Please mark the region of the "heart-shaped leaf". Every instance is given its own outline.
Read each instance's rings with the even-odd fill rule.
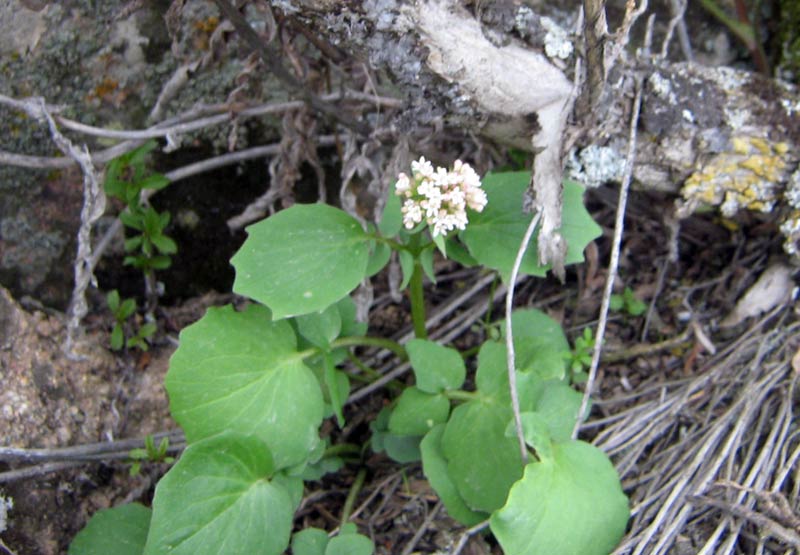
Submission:
[[[388,427],[391,433],[400,435],[423,436],[435,425],[446,421],[450,411],[450,401],[444,395],[427,393],[415,387],[408,387],[399,397],[390,417]]]
[[[235,268],[236,274],[233,290],[267,305],[276,319],[323,310],[351,292],[365,277],[372,239],[363,229],[360,223],[342,210],[323,204],[293,206],[247,228],[248,238],[231,261]]]
[[[446,425],[437,425],[426,435],[420,445],[424,473],[429,482],[444,504],[450,516],[468,527],[484,520],[489,516],[485,513],[477,512],[470,509],[464,501],[450,477],[447,468],[447,462],[441,451],[441,439]]]
[[[532,216],[521,211],[523,194],[530,182],[530,172],[505,172],[489,174],[483,179],[483,187],[489,200],[483,212],[470,215],[470,224],[459,235],[472,255],[483,265],[499,271],[504,281],[508,281],[516,255]],[[568,246],[566,264],[582,262],[584,249],[588,243],[601,235],[601,229],[590,217],[583,203],[583,188],[574,182],[564,181],[562,224],[560,231]],[[539,264],[535,235],[527,249],[520,270],[524,274],[543,276],[551,266]]]
[[[69,546],[68,555],[106,555],[110,553],[117,555],[142,555],[147,537],[151,519],[151,510],[138,503],[132,503],[108,509],[101,510],[94,514],[86,526],[78,533]]]
[[[165,383],[169,395],[172,415],[183,428],[190,443],[228,430],[257,435],[267,444],[279,469],[303,462],[319,440],[318,429],[323,417],[323,401],[318,381],[296,351],[296,338],[290,325],[285,321],[272,322],[268,308],[254,305],[239,313],[231,307],[211,308],[202,319],[181,332],[179,349],[173,354]]]
[[[292,526],[293,502],[282,485],[269,481],[274,470],[269,448],[256,437],[230,433],[224,433],[189,446],[175,465],[158,483],[153,503],[153,515],[144,555],[195,555],[199,553],[258,553],[262,555],[281,555],[288,545]]]
[[[325,549],[328,544],[329,540],[328,534],[324,530],[316,528],[307,528],[294,534],[291,541],[292,555],[325,555]]]
[[[612,551],[624,533],[629,514],[628,501],[622,490],[617,472],[604,453],[592,445],[577,440],[553,445],[553,458],[531,463],[526,466],[523,478],[512,486],[506,505],[492,515],[490,526],[506,555],[546,555],[561,554],[606,555]]]
[[[466,378],[466,370],[464,362],[460,354],[456,350],[439,345],[431,341],[419,339],[413,339],[405,345],[416,379],[416,384],[419,389],[428,393],[437,393],[450,389],[459,389]]]

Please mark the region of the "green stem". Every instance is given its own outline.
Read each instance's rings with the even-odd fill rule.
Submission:
[[[423,282],[424,272],[418,257],[415,257],[413,273],[410,282],[410,294],[412,318],[415,333],[415,337],[419,339],[427,339],[426,320],[425,313],[423,289]]]
[[[457,401],[469,401],[478,399],[482,396],[477,392],[471,392],[460,390],[454,390],[452,391],[444,391],[444,395],[450,400]]]
[[[342,455],[359,455],[361,452],[361,447],[358,445],[350,443],[343,443],[329,446],[323,454],[323,458],[327,458]]]
[[[345,501],[340,521],[342,526],[348,521],[352,512],[354,503],[364,483],[366,475],[366,469],[362,467],[359,471]]]
[[[370,346],[382,348],[392,352],[403,361],[407,360],[407,354],[404,347],[398,343],[390,339],[386,338],[366,336],[353,336],[340,338],[331,342],[331,349],[342,347],[359,346]]]

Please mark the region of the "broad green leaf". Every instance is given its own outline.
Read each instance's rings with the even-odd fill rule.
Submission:
[[[326,548],[324,555],[372,555],[374,551],[374,544],[369,538],[360,534],[340,534],[331,539]]]
[[[390,433],[385,433],[383,440],[383,445],[387,455],[393,460],[399,463],[404,464],[414,462],[421,460],[421,455],[419,447],[422,436],[400,436]]]
[[[405,345],[415,375],[417,387],[421,390],[430,393],[437,393],[449,389],[457,389],[461,387],[466,377],[466,368],[462,358],[456,350],[439,345],[431,341],[419,339],[413,339]]]
[[[342,468],[344,465],[344,461],[338,457],[327,457],[315,463],[310,464],[303,469],[298,476],[305,481],[317,481],[327,474],[335,472]]]
[[[181,331],[179,348],[172,356],[165,384],[169,395],[172,415],[183,428],[190,443],[229,430],[256,435],[268,445],[279,469],[303,462],[318,441],[318,429],[323,417],[323,400],[317,379],[296,352],[296,336],[287,321],[272,322],[268,308],[253,304],[242,312],[235,312],[231,306],[210,309],[202,319]]]
[[[357,321],[357,310],[354,300],[348,296],[340,300],[336,305],[339,311],[342,324],[341,323],[340,337],[360,336],[366,334],[368,327],[368,323]]]
[[[144,555],[195,555],[199,553],[257,553],[261,555],[280,555],[289,544],[293,515],[293,503],[289,494],[282,485],[270,481],[273,467],[270,451],[264,443],[256,437],[230,433],[224,433],[188,446],[175,466],[158,482],[153,503],[153,516]]]
[[[515,310],[512,314],[512,322],[517,368],[523,371],[532,371],[544,380],[551,379],[562,379],[565,375],[567,362],[564,358],[564,353],[570,352],[569,343],[560,324],[540,310],[534,309]],[[502,321],[500,327],[502,336],[505,337],[505,326]]]
[[[317,528],[307,528],[294,534],[291,541],[292,555],[325,555],[325,549],[329,541],[328,535],[324,530]]]
[[[101,510],[94,514],[86,526],[73,538],[68,551],[68,555],[142,555],[147,537],[151,519],[151,510],[138,503],[132,503],[108,509]]]
[[[515,258],[532,215],[523,213],[522,208],[523,193],[530,183],[530,172],[506,172],[487,175],[482,182],[488,198],[488,203],[483,212],[472,214],[470,223],[460,236],[472,255],[482,264],[500,272],[504,281],[508,281]],[[583,188],[574,182],[564,181],[562,224],[560,231],[568,246],[566,264],[583,262],[583,250],[589,242],[600,236],[602,230],[590,217],[583,203]],[[551,266],[539,264],[535,235],[528,247],[520,269],[520,273],[543,277]]]
[[[519,449],[515,440],[505,436],[505,429],[512,416],[510,407],[506,404],[484,401],[470,401],[455,408],[446,426],[441,443],[442,453],[448,462],[448,473],[462,497],[470,509],[490,513],[504,505],[510,486],[522,476],[522,464]]]
[[[531,463],[526,466],[523,478],[512,487],[506,505],[492,515],[490,527],[506,555],[546,555],[561,554],[606,555],[612,551],[624,533],[629,515],[628,501],[622,490],[617,472],[604,453],[592,445],[577,440],[553,445],[553,459]]]
[[[478,368],[476,374],[476,383],[479,393],[485,398],[504,405],[510,409],[510,396],[507,366],[507,354],[505,344],[487,340],[482,346],[478,355]],[[533,410],[541,395],[545,382],[537,375],[531,372],[522,372],[518,370],[516,375],[517,387],[521,410]]]
[[[302,315],[295,318],[297,325],[298,333],[306,339],[313,345],[326,350],[329,346],[331,341],[338,337],[341,330],[342,322],[340,311],[335,304],[321,311]]]
[[[302,501],[304,490],[303,480],[298,476],[291,476],[286,473],[286,471],[282,471],[272,476],[272,483],[281,487],[287,492],[292,504],[292,514],[296,511]]]
[[[574,390],[564,382],[551,381],[546,383],[536,406],[535,412],[541,416],[543,420],[547,424],[550,435],[555,442],[564,442],[569,440],[579,412],[582,399],[582,394]]]
[[[477,260],[472,256],[462,243],[454,238],[448,238],[446,243],[447,253],[447,258],[455,261],[466,267],[472,267],[479,264]]]
[[[429,482],[444,504],[449,515],[466,526],[471,526],[486,519],[487,514],[474,511],[469,508],[461,497],[455,485],[448,474],[447,462],[441,451],[441,439],[446,425],[441,424],[436,426],[427,433],[420,445],[424,473]]]
[[[406,388],[398,399],[389,419],[388,429],[391,433],[403,436],[423,436],[436,425],[446,421],[450,410],[450,400],[440,394],[433,394],[424,392],[415,387]]]
[[[278,319],[323,310],[348,294],[365,278],[372,241],[359,222],[343,211],[323,204],[293,206],[247,228],[249,237],[231,261],[237,271],[233,288],[236,293],[250,297],[265,304],[272,310],[273,318]]]
[[[526,444],[536,450],[537,458],[540,460],[553,458],[552,445],[552,441],[548,425],[543,416],[535,412],[521,412],[520,417],[523,430],[523,436]],[[505,433],[506,437],[511,437],[516,438],[516,428],[515,423],[512,419],[507,426]]]

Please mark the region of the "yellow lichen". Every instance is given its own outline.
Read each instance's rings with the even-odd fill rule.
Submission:
[[[770,213],[778,199],[778,187],[786,180],[787,169],[790,164],[790,146],[783,142],[775,143],[763,138],[748,136],[736,136],[731,139],[730,151],[719,153],[689,176],[683,186],[682,193],[687,205],[693,206],[699,203],[720,207],[722,214],[727,217],[732,217],[740,208]]]

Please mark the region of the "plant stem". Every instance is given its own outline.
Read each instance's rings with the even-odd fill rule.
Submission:
[[[325,458],[342,455],[359,455],[361,452],[361,447],[355,444],[349,443],[342,443],[333,445],[327,448],[322,456]]]
[[[352,485],[344,504],[340,521],[340,526],[345,524],[349,519],[352,512],[355,501],[364,483],[366,475],[366,469],[362,467],[357,474],[353,484]]]
[[[482,396],[476,392],[471,392],[460,390],[454,390],[452,391],[445,391],[444,394],[449,400],[458,401],[469,401],[478,399]]]
[[[388,338],[365,336],[353,336],[351,337],[345,337],[334,340],[331,344],[332,349],[341,347],[360,346],[370,346],[382,348],[391,351],[400,359],[404,361],[408,358],[404,347],[398,343]]]
[[[413,273],[410,282],[410,294],[412,318],[415,336],[417,339],[427,339],[426,320],[425,313],[423,289],[423,282],[424,272],[419,258],[415,257]]]

